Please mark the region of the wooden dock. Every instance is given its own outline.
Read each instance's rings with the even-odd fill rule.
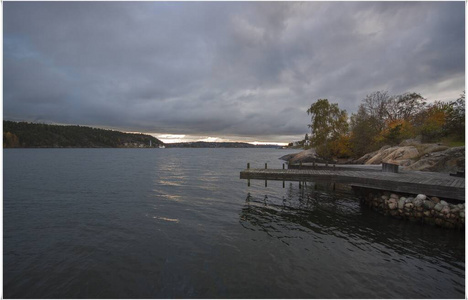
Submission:
[[[334,182],[375,189],[397,192],[412,194],[424,194],[430,196],[435,196],[444,199],[449,199],[465,201],[465,178],[455,177],[444,174],[432,172],[405,171],[398,173],[393,173],[358,170],[322,169],[315,170],[307,169],[249,169],[240,172],[240,179],[252,179],[290,181],[327,182]]]

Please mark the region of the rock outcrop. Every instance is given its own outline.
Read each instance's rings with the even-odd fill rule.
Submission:
[[[294,154],[289,154],[282,157],[280,159],[288,161],[288,163],[293,164],[304,163],[308,163],[312,162],[321,163],[326,162],[318,156],[314,148],[311,149],[305,150],[301,152]]]
[[[376,151],[367,154],[352,162],[356,164],[375,164],[388,163],[397,164],[409,170],[440,172],[455,172],[460,170],[464,170],[465,164],[465,146],[452,148],[438,144],[422,144],[416,140],[405,140],[398,146],[391,147],[387,145]]]
[[[465,146],[459,147],[449,148],[443,151],[438,151],[426,154],[422,156],[419,160],[408,166],[404,169],[411,170],[422,171],[445,172],[453,172],[461,170],[464,170],[465,166]]]
[[[353,164],[364,164],[368,165],[386,163],[396,164],[400,166],[405,170],[441,172],[455,172],[464,170],[465,166],[465,146],[451,148],[438,144],[423,144],[416,140],[412,139],[403,141],[399,146],[384,146],[378,150],[367,154],[351,162]],[[319,157],[314,149],[309,149],[298,153],[285,155],[279,159],[287,160],[290,164],[307,163],[313,162],[318,163],[323,163],[326,161]]]

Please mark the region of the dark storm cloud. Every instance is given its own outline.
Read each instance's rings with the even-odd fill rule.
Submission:
[[[432,100],[454,100],[464,89],[464,2],[254,2],[184,2],[4,2],[4,118],[9,119],[105,126],[126,130],[180,134],[262,137],[273,141],[277,136],[301,136],[308,130],[306,108],[318,98],[326,98],[351,112],[355,111],[361,99],[371,92],[384,89],[393,94],[415,91]]]

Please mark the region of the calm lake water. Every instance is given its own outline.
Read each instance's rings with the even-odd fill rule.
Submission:
[[[465,233],[391,219],[361,206],[352,193],[325,191],[311,183],[301,189],[297,182],[287,182],[284,189],[281,182],[252,181],[250,187],[238,175],[249,161],[252,167],[282,167],[279,157],[292,151],[271,149],[5,149],[4,154],[3,242],[4,298],[465,298]]]

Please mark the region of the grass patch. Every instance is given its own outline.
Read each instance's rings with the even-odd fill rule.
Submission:
[[[465,141],[452,141],[447,144],[451,147],[456,147],[465,146]]]

